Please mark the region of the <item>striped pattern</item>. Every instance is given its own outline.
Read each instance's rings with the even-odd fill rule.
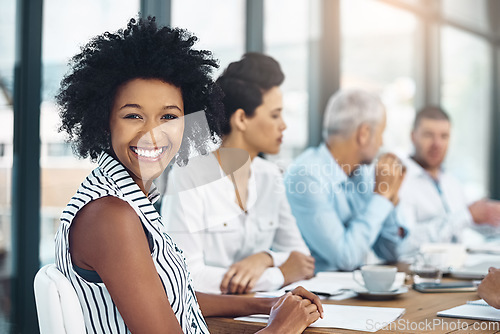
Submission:
[[[91,201],[106,196],[115,196],[127,202],[136,212],[145,228],[151,235],[153,239],[153,246],[152,257],[158,273],[167,294],[168,299],[184,333],[209,333],[198,305],[182,251],[175,245],[163,226],[160,216],[152,205],[159,197],[158,191],[154,188],[147,199],[138,186],[132,179],[122,165],[106,153],[102,153],[98,161],[99,165],[84,181],[63,212],[60,219],[61,223],[56,236],[56,264],[59,270],[69,279],[76,291],[80,301],[84,315],[87,333],[130,333],[104,284],[86,281],[74,271],[69,251],[69,231],[71,223],[79,209]]]

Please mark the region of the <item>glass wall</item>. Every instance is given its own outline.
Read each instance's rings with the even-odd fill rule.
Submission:
[[[284,105],[283,116],[287,125],[280,154],[272,159],[285,166],[307,146],[308,111],[308,101],[309,47],[310,35],[312,30],[310,16],[312,7],[315,1],[303,0],[274,0],[265,2],[264,15],[264,35],[265,53],[275,58],[280,64],[285,75],[285,80],[282,86]]]
[[[466,195],[470,201],[488,195],[488,177],[490,145],[491,93],[491,50],[489,44],[484,40],[454,28],[444,26],[441,31],[441,75],[442,79],[441,94],[441,103],[452,119],[452,131],[450,147],[446,162],[447,169],[460,180],[465,187]]]
[[[416,65],[416,37],[418,20],[414,14],[395,8],[375,0],[342,0],[341,5],[341,88],[345,89],[352,88],[364,89],[380,96],[387,108],[387,126],[384,136],[384,150],[390,150],[404,156],[410,154],[411,148],[410,132],[415,112],[414,104],[416,81],[415,77]]]
[[[15,52],[15,35],[16,21],[15,23],[16,12],[15,1],[5,0],[0,0],[0,7],[3,15],[0,21],[0,141],[0,333],[8,333],[10,329],[9,321],[11,312],[10,305],[10,297],[11,293],[10,289],[12,276],[12,253],[11,232],[10,228],[11,224],[11,174],[13,158],[13,100]]]
[[[442,15],[447,18],[461,23],[469,27],[486,32],[491,28],[488,19],[488,0],[441,0]]]
[[[54,101],[61,80],[67,69],[68,60],[92,37],[108,30],[115,31],[126,26],[129,19],[138,15],[140,0],[90,0],[86,1],[46,0],[44,4],[42,51],[42,97],[40,125],[41,147],[41,224],[40,257],[42,265],[54,261],[54,236],[59,224],[59,216],[69,200],[73,196],[84,177],[95,167],[87,160],[80,160],[74,157],[70,146],[66,143],[63,134],[58,133],[59,119]]]
[[[213,0],[209,1],[189,0],[172,0],[171,20],[172,26],[186,29],[195,34],[199,39],[197,45],[197,49],[206,49],[212,51],[214,55],[220,62],[220,68],[214,75],[214,78],[221,74],[223,69],[230,63],[241,58],[245,48],[245,0]]]

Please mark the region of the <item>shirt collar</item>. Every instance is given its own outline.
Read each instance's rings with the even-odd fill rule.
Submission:
[[[433,177],[431,177],[429,173],[419,164],[411,157],[407,157],[404,162],[407,167],[408,171],[408,172],[417,177],[426,177],[436,181]],[[440,170],[440,174],[437,181],[439,182],[441,178],[441,173],[443,172],[443,168],[441,165]]]
[[[349,179],[346,174],[335,159],[326,145],[327,144],[323,142],[318,149],[320,154],[323,159],[327,164],[327,168],[329,166],[330,172],[326,174],[332,179],[332,181],[340,183],[347,182]]]
[[[142,191],[132,178],[128,172],[123,166],[120,162],[115,159],[109,154],[105,152],[102,152],[98,159],[98,164],[103,173],[109,176],[118,186],[122,190],[125,195],[129,195],[135,198],[141,197],[141,196],[145,197]],[[160,194],[157,188],[154,183],[153,183],[148,193],[147,199],[152,203],[154,203],[160,198]]]

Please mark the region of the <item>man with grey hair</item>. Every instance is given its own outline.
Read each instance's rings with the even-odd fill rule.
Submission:
[[[385,261],[397,261],[396,250],[405,233],[400,216],[395,208],[399,201],[398,192],[406,170],[397,157],[392,154],[386,154],[379,158],[375,166],[370,166],[377,154],[382,143],[382,136],[386,123],[385,109],[379,98],[360,90],[347,90],[338,92],[331,97],[325,111],[323,126],[323,136],[324,142],[317,147],[308,149],[297,158],[288,169],[285,175],[285,183],[288,199],[300,230],[316,261],[316,271],[335,270],[352,270],[366,263],[367,254],[372,250]]]

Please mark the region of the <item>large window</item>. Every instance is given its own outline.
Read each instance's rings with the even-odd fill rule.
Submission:
[[[455,21],[457,21],[472,28],[487,32],[490,28],[488,17],[488,2],[492,0],[441,0],[441,5],[443,16]]]
[[[275,58],[280,64],[285,75],[285,80],[282,87],[284,102],[283,116],[287,126],[284,135],[284,139],[279,156],[273,159],[278,158],[283,165],[287,164],[307,146],[308,111],[308,85],[309,51],[310,32],[312,31],[310,15],[312,7],[316,1],[304,0],[273,0],[265,1],[264,20],[264,31],[265,53]]]
[[[357,88],[369,91],[381,97],[387,109],[387,126],[384,136],[384,149],[390,150],[403,155],[409,154],[411,149],[410,130],[415,113],[414,102],[416,84],[415,79],[415,66],[417,18],[414,14],[398,9],[374,0],[342,0],[341,5],[341,88]]]
[[[189,0],[172,0],[172,26],[186,29],[196,35],[199,39],[197,45],[197,49],[206,49],[212,51],[214,55],[220,62],[220,69],[214,74],[216,78],[228,64],[241,58],[245,47],[245,0],[213,0],[209,1]]]
[[[465,186],[466,194],[469,200],[474,200],[486,195],[488,191],[488,177],[490,141],[490,124],[491,114],[490,110],[491,90],[491,53],[489,44],[485,41],[472,35],[450,27],[443,27],[441,34],[441,56],[442,72],[441,103],[450,115],[452,119],[452,132],[449,152],[446,163],[447,169],[460,179]]]
[[[80,47],[88,42],[90,38],[107,30],[112,32],[125,27],[129,19],[138,16],[139,8],[139,0],[90,0],[86,1],[46,0],[44,6],[42,53],[43,78],[40,126],[41,145],[41,226],[40,257],[42,265],[54,261],[54,236],[59,224],[59,217],[64,207],[76,191],[80,183],[94,166],[87,160],[83,161],[75,158],[65,141],[65,136],[57,131],[60,122],[54,101],[61,79],[68,69],[67,64],[70,58],[78,52]]]

